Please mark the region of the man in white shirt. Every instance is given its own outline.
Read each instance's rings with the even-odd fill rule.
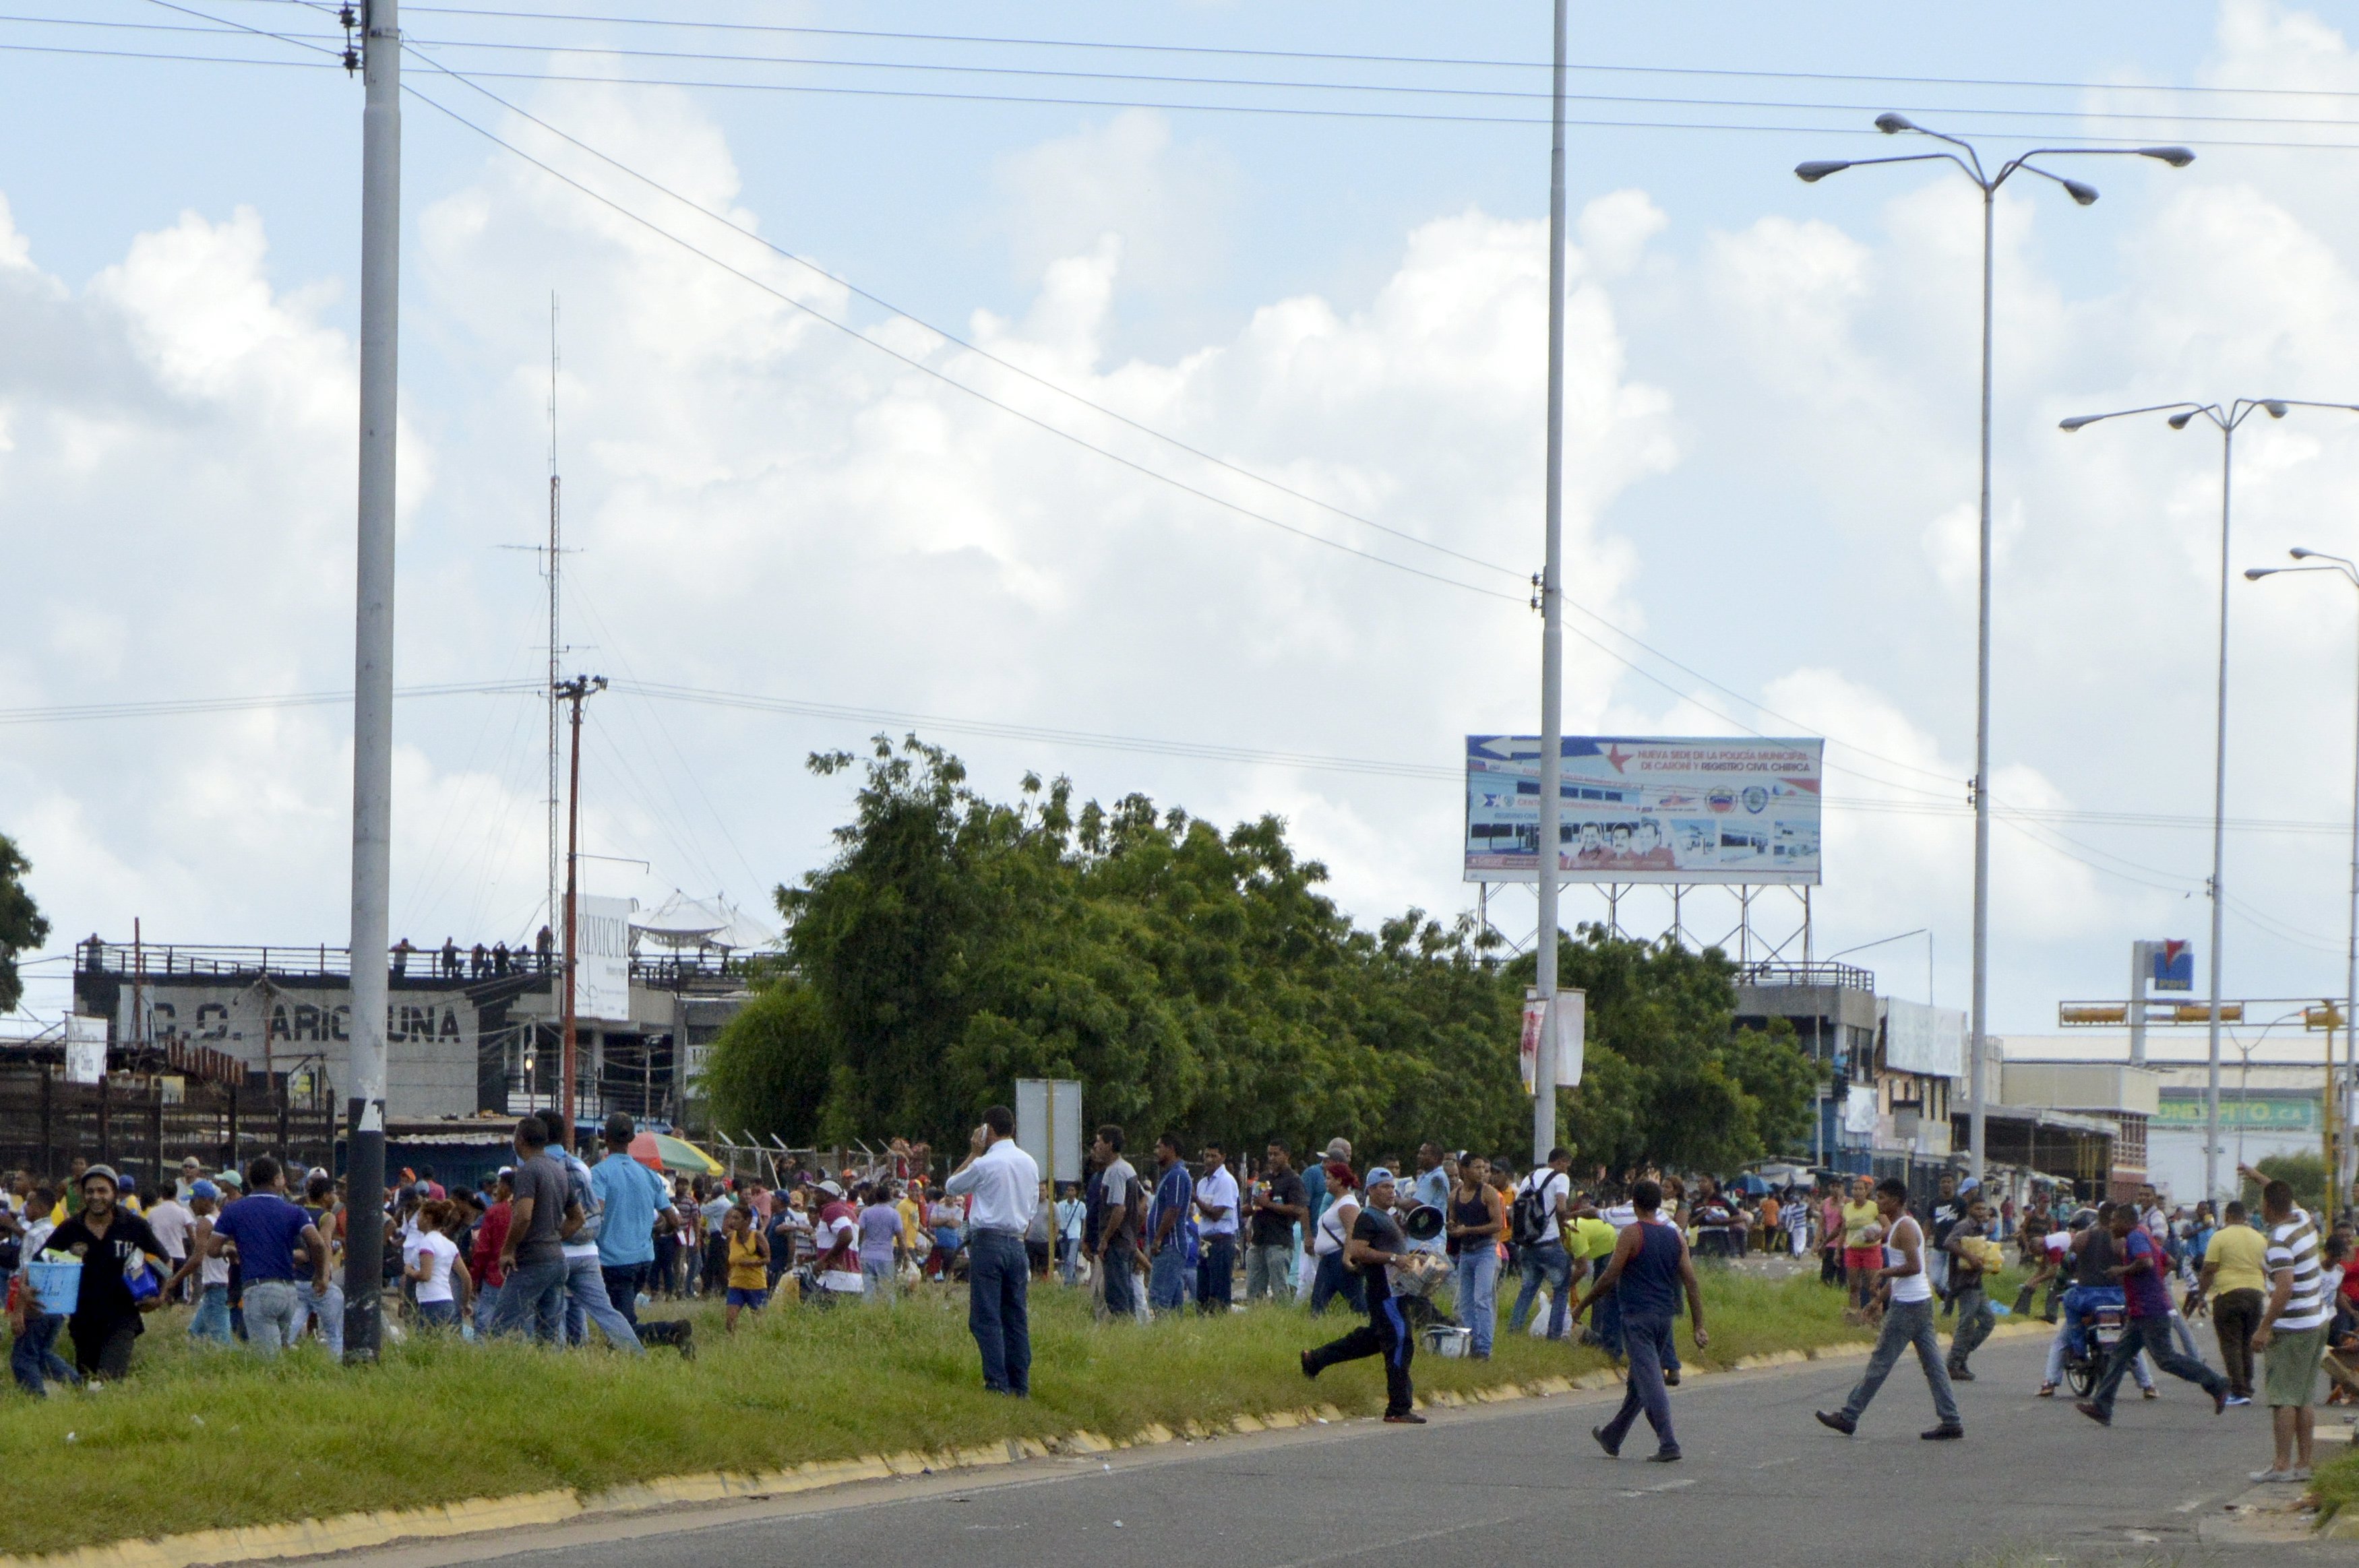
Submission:
[[[1003,1106],[993,1106],[972,1135],[970,1157],[944,1183],[947,1194],[969,1198],[970,1330],[978,1344],[985,1390],[1027,1398],[1030,1358],[1027,1308],[1028,1260],[1023,1240],[1040,1198],[1038,1163],[1016,1143],[1014,1112]]]
[[[147,1216],[150,1227],[165,1248],[172,1266],[170,1273],[176,1276],[187,1258],[189,1238],[195,1227],[196,1217],[177,1194],[153,1205]]]
[[[1193,1201],[1198,1218],[1200,1243],[1196,1302],[1200,1314],[1226,1314],[1232,1306],[1233,1280],[1239,1227],[1238,1220],[1239,1189],[1235,1178],[1225,1167],[1223,1149],[1216,1143],[1207,1143],[1202,1150],[1203,1172],[1195,1184]]]

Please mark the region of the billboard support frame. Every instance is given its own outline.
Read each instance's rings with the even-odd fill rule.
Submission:
[[[1801,965],[1813,962],[1812,898],[1810,885],[1701,883],[1645,884],[1593,882],[1606,905],[1604,927],[1612,937],[1635,940],[1666,940],[1697,952],[1715,946],[1746,968],[1755,963],[1789,963],[1798,943]],[[1622,924],[1623,901],[1644,886],[1658,887],[1670,898],[1671,924],[1656,935],[1645,935]],[[1725,893],[1736,903],[1735,925],[1715,940],[1707,938],[1692,923],[1690,902],[1696,894]],[[1492,908],[1494,889],[1511,886],[1532,887],[1531,881],[1476,882],[1478,928],[1494,934],[1512,955],[1521,955],[1531,946],[1528,938],[1519,940],[1495,924]],[[1792,894],[1799,906],[1799,922],[1777,935],[1775,925],[1766,929],[1755,918],[1763,896],[1782,891]]]

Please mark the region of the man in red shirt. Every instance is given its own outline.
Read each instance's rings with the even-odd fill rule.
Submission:
[[[469,1269],[475,1286],[475,1314],[477,1334],[487,1334],[505,1277],[499,1260],[511,1225],[513,1191],[510,1167],[501,1168],[494,1188],[494,1201],[479,1222],[469,1260]]]

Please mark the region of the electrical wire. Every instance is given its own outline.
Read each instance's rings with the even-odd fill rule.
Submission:
[[[349,690],[258,695],[246,697],[148,699],[113,703],[83,703],[0,708],[0,725],[45,723],[159,717],[346,704],[353,700],[354,692]],[[396,687],[392,696],[402,700],[467,695],[542,694],[538,682],[495,681]]]
[[[435,15],[506,20],[583,22],[613,26],[844,38],[878,40],[1280,59],[1548,71],[1549,60],[1378,54],[1041,38],[920,33],[692,19],[412,5],[404,7],[411,15]],[[2305,88],[2166,84],[1669,66],[1574,61],[1567,69],[1579,74],[1698,77],[1726,80],[1830,81],[1890,86],[1971,87],[2082,92],[2172,93],[2192,95],[2256,95],[2345,99],[2359,97],[2359,91]],[[333,9],[314,0],[254,0],[265,4],[293,3],[330,15]]]

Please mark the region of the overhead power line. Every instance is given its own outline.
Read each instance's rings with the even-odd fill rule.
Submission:
[[[37,724],[174,716],[349,704],[355,694],[349,690],[266,694],[234,697],[154,699],[111,703],[81,703],[0,708],[0,725]],[[395,688],[394,695],[400,698],[429,698],[464,695],[545,695],[539,682],[503,681],[418,686]]]

